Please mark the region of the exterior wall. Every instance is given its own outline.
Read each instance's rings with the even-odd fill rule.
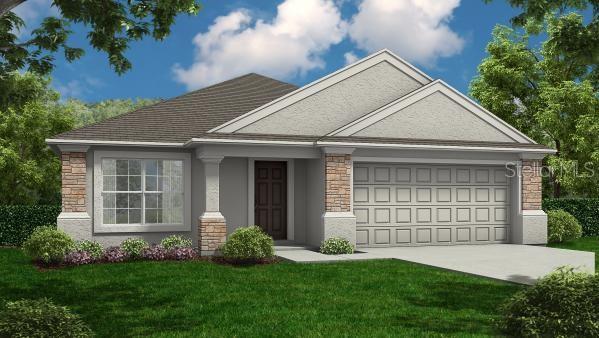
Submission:
[[[515,243],[528,244],[547,244],[547,214],[541,209],[542,193],[542,178],[541,174],[542,162],[538,159],[523,159],[520,175],[521,193],[521,215],[519,221],[516,225],[517,229],[515,239]]]
[[[318,247],[324,239],[324,235],[322,215],[323,215],[325,211],[324,207],[325,203],[324,174],[324,158],[319,159],[314,159],[306,160],[306,244],[313,246]]]
[[[225,218],[227,223],[227,233],[229,234],[239,227],[248,225],[248,203],[247,199],[248,179],[248,162],[247,158],[230,158],[225,157],[222,161],[220,165],[220,211]]]
[[[294,241],[297,243],[306,243],[306,238],[307,207],[306,207],[308,199],[312,198],[312,196],[308,195],[306,186],[307,182],[306,160],[300,160],[296,159],[294,162],[294,180],[295,178],[294,187],[294,192],[295,196],[294,201]]]
[[[374,137],[387,137],[392,138],[396,137],[422,139],[456,140],[477,141],[482,140],[500,142],[514,142],[514,140],[480,118],[442,93],[435,93],[353,134],[357,136]]]
[[[325,187],[326,191],[325,196],[325,211],[330,212],[349,212],[351,204],[351,169],[352,171],[351,155],[345,154],[325,154],[325,169],[326,173],[325,180]]]
[[[351,205],[352,173],[353,167],[351,155],[347,154],[325,153],[325,212],[323,215],[323,235],[325,240],[332,237],[341,237],[346,239],[351,243],[355,245],[356,241],[356,217],[352,212]]]
[[[522,210],[540,210],[542,202],[542,177],[540,172],[542,164],[540,160],[522,160]]]
[[[203,207],[204,194],[203,169],[202,163],[193,156],[191,162],[191,211],[192,217],[189,227],[189,231],[176,231],[133,233],[98,233],[94,232],[94,224],[95,220],[90,216],[94,214],[94,207],[101,207],[100,202],[93,199],[94,191],[93,177],[94,159],[94,151],[124,151],[147,152],[167,152],[171,151],[180,152],[189,152],[186,150],[166,150],[162,148],[116,147],[93,147],[88,150],[86,155],[85,188],[85,199],[87,202],[83,213],[79,212],[63,212],[58,218],[58,227],[68,233],[76,240],[91,240],[96,241],[106,247],[111,246],[118,245],[124,240],[128,238],[141,238],[150,243],[158,243],[164,238],[170,235],[176,234],[189,238],[193,241],[194,245],[198,245],[198,218],[204,212]]]
[[[422,86],[421,84],[387,62],[382,62],[378,64],[279,111],[239,130],[242,133],[290,134],[301,135],[324,135],[412,91]]]
[[[86,152],[62,152],[61,154],[62,200],[62,212],[87,212],[86,203],[87,198],[86,195]]]
[[[218,252],[222,244],[225,243],[227,235],[227,225],[225,220],[221,217],[215,218],[210,218],[209,216],[200,217],[198,224],[199,241],[198,246],[202,256],[212,255]]]

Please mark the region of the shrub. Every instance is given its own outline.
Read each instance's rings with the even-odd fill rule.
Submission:
[[[163,246],[159,245],[153,245],[149,247],[144,249],[143,249],[141,254],[141,258],[149,260],[157,260],[155,261],[165,260],[167,257],[167,251]]]
[[[543,199],[543,209],[547,211],[552,210],[561,209],[566,211],[573,215],[578,220],[582,227],[583,236],[599,236],[599,198],[576,198],[552,199]]]
[[[124,252],[131,258],[135,259],[140,258],[143,250],[149,247],[148,243],[144,240],[139,238],[128,238],[121,243],[121,247]]]
[[[324,254],[331,255],[347,254],[351,254],[354,252],[354,248],[347,239],[339,237],[331,237],[323,242],[320,248],[320,252]]]
[[[84,241],[79,241],[75,243],[75,249],[78,251],[83,251],[88,253],[92,258],[96,259],[100,259],[102,256],[104,251],[102,246],[98,243],[93,241],[83,240]]]
[[[68,265],[79,265],[90,264],[96,261],[96,260],[90,253],[86,251],[76,250],[77,251],[72,251],[66,255],[64,259],[64,263]]]
[[[563,210],[552,210],[547,213],[548,217],[548,241],[552,243],[557,243],[580,238],[582,234],[582,230],[581,226],[574,216]]]
[[[93,337],[92,332],[80,318],[78,315],[72,313],[65,307],[54,305],[49,299],[41,299],[37,300],[23,300],[11,302],[7,302],[0,311],[0,337]]]
[[[73,249],[74,242],[67,234],[62,231],[49,227],[40,227],[35,229],[31,236],[23,245],[24,252],[34,260],[47,264],[54,263],[61,263],[65,255]]]
[[[191,260],[197,257],[197,253],[195,249],[188,247],[177,247],[175,248],[170,250],[167,255],[169,259],[180,260]]]
[[[57,216],[61,213],[61,205],[5,205],[0,207],[0,246],[21,246],[31,235],[36,228],[42,226],[49,226],[56,227]]]
[[[524,289],[513,296],[501,309],[503,317],[499,323],[500,328],[509,336],[575,337],[599,337],[599,278],[598,274],[591,275],[585,273],[575,272],[570,268],[562,268],[539,280],[534,286]]]
[[[107,248],[104,252],[103,257],[103,258],[106,262],[113,263],[121,262],[125,261],[128,257],[128,255],[119,247],[115,246]]]
[[[190,239],[177,235],[172,235],[163,239],[160,244],[163,247],[167,250],[170,250],[176,248],[187,248],[192,247],[192,242]]]
[[[236,261],[241,261],[253,262],[274,257],[274,250],[273,239],[262,231],[261,227],[255,226],[250,226],[248,227],[241,227],[235,230],[230,236],[222,248],[223,254],[226,259]]]

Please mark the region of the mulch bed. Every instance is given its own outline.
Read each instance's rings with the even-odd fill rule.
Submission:
[[[118,264],[142,261],[171,262],[201,261],[211,262],[216,264],[225,265],[236,267],[245,267],[259,265],[264,265],[275,264],[281,262],[281,258],[275,257],[269,259],[255,260],[233,260],[227,259],[221,256],[206,256],[202,257],[201,256],[188,260],[176,260],[168,259],[157,261],[159,260],[126,260],[122,262],[109,262],[102,260],[89,264],[73,265],[61,263],[54,263],[48,264],[38,261],[32,262],[39,272],[44,272],[79,266],[87,265],[110,264]]]

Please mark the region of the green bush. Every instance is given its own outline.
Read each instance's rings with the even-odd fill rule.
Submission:
[[[172,235],[163,239],[160,243],[163,248],[167,250],[171,250],[177,248],[187,248],[192,247],[192,242],[190,239],[177,235]]]
[[[599,236],[599,198],[581,198],[579,199],[569,198],[563,199],[543,199],[543,208],[545,211],[561,209],[566,211],[574,216],[578,220],[582,227],[582,236]]]
[[[580,238],[582,234],[582,230],[581,226],[574,216],[563,210],[551,210],[547,212],[548,220],[548,241],[551,243],[558,243]]]
[[[98,243],[93,241],[83,240],[84,241],[79,241],[75,243],[75,250],[80,251],[86,252],[87,253],[94,259],[100,259],[103,255],[104,250],[101,244]]]
[[[65,233],[64,232],[51,227],[39,227],[34,230],[32,234],[23,245],[24,252],[34,260],[47,264],[56,263],[61,263],[65,255],[73,249],[74,243],[70,236]]]
[[[61,211],[61,205],[33,205],[29,206],[11,205],[0,206],[0,246],[21,246],[31,235],[35,228],[42,226],[56,226],[57,218]]]
[[[143,250],[149,247],[149,244],[145,240],[138,238],[128,238],[122,242],[120,248],[131,258],[136,259],[141,257]]]
[[[322,242],[320,249],[321,253],[329,255],[350,254],[354,253],[354,248],[350,242],[347,239],[339,237],[332,237]]]
[[[253,262],[274,257],[274,243],[272,238],[262,231],[261,227],[255,226],[250,226],[248,227],[241,227],[237,229],[231,234],[222,248],[223,254],[226,259],[241,262]]]
[[[524,289],[516,294],[501,308],[502,316],[499,325],[503,332],[510,336],[539,337],[599,337],[599,283],[599,275],[576,272],[569,268],[562,268],[539,280],[534,286]]]
[[[92,337],[93,334],[89,327],[82,321],[78,315],[72,313],[65,307],[54,305],[49,299],[41,299],[37,300],[23,300],[11,302],[7,302],[0,311],[0,337],[65,337]]]

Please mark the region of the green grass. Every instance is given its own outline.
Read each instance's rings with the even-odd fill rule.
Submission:
[[[58,304],[68,306],[82,317],[99,336],[193,336],[226,337],[307,336],[482,336],[497,335],[493,325],[498,306],[508,297],[519,290],[521,286],[403,262],[388,260],[323,264],[299,264],[287,263],[239,268],[203,262],[147,262],[95,265],[39,272],[18,249],[0,249],[0,298],[8,300],[49,297]]]
[[[599,237],[584,237],[577,240],[561,243],[552,243],[547,246],[559,248],[584,251],[595,252],[595,261],[596,271],[599,271]]]

